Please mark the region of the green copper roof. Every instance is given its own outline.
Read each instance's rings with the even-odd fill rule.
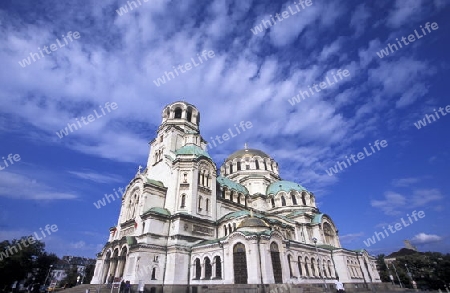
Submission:
[[[246,195],[249,193],[247,189],[243,186],[242,185],[231,180],[227,178],[222,176],[218,176],[217,178],[217,182],[221,185],[227,186],[228,188],[242,193]]]
[[[246,155],[255,156],[259,156],[263,158],[270,158],[270,156],[263,152],[259,150],[255,149],[249,149],[245,148],[247,149],[242,149],[235,152],[229,156],[226,160],[233,160],[234,158],[238,158],[242,157]]]
[[[281,191],[289,192],[293,190],[300,191],[298,192],[307,191],[306,189],[299,184],[294,182],[282,180],[283,181],[278,181],[271,184],[267,189],[266,193],[269,194],[276,194]]]
[[[152,212],[164,215],[169,216],[171,215],[169,211],[167,209],[159,207],[153,207],[151,208],[144,213],[145,214],[149,212]]]
[[[163,183],[163,182],[152,179],[147,179],[147,183],[150,184],[162,187],[165,187]]]
[[[237,218],[242,216],[246,216],[252,214],[248,211],[246,210],[242,210],[240,211],[232,212],[224,216],[220,219],[217,221],[219,222],[231,219]],[[253,213],[253,216],[259,218],[263,218],[265,217],[261,214],[257,213]]]
[[[186,145],[175,151],[176,155],[196,155],[196,157],[204,156],[212,160],[212,159],[208,153],[204,150],[198,146],[194,145]]]
[[[323,214],[315,214],[315,215],[311,223],[316,224],[321,223],[322,221]]]

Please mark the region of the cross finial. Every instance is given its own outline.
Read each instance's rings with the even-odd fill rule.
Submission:
[[[248,146],[246,142],[244,145],[244,149],[246,149],[247,151]]]
[[[143,167],[140,165],[138,166],[138,170],[137,174],[140,174]]]

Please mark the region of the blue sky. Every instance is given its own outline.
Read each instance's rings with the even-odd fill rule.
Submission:
[[[118,200],[98,210],[93,204],[105,194],[126,186],[141,165],[145,166],[148,153],[148,142],[154,138],[164,105],[182,99],[196,105],[201,113],[201,133],[205,139],[222,134],[241,121],[251,121],[253,128],[209,150],[218,167],[228,155],[244,146],[263,150],[279,162],[282,178],[298,182],[316,194],[320,210],[330,215],[337,225],[343,246],[351,249],[366,248],[372,254],[392,252],[402,247],[404,239],[411,239],[420,250],[450,252],[448,203],[450,150],[449,130],[450,117],[443,116],[419,129],[413,124],[450,103],[448,91],[450,36],[449,22],[450,6],[446,0],[348,1],[315,1],[293,14],[288,9],[295,9],[294,2],[270,1],[146,1],[120,16],[117,11],[127,1],[0,1],[0,157],[18,154],[20,159],[7,167],[0,159],[0,238],[0,240],[31,234],[47,224],[58,226],[58,231],[45,238],[47,249],[60,255],[94,256],[106,242],[110,227],[116,224],[120,205]],[[399,222],[414,210],[425,212],[425,217],[367,248],[362,242],[387,225]],[[377,141],[386,140],[387,146],[331,176],[326,171],[338,162],[367,149]],[[194,61],[205,50],[214,52],[214,57],[157,86],[153,81],[182,64]],[[338,70],[348,70],[350,75],[293,105],[288,101],[303,91],[336,75]],[[104,114],[61,138],[55,133],[84,116],[100,112],[102,106]],[[381,58],[376,54],[399,39],[416,33],[422,36]],[[421,29],[427,23],[437,23],[438,28],[424,34]],[[251,31],[264,20],[269,28],[255,34]],[[117,109],[107,111],[106,102],[117,104]],[[275,14],[288,11],[285,19],[277,20]],[[271,28],[266,22],[274,17]]]

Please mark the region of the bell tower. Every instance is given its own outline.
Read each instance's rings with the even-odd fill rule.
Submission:
[[[179,101],[168,105],[164,109],[162,113],[162,122],[157,131],[157,137],[150,142],[150,151],[147,163],[147,176],[152,179],[159,180],[164,182],[171,173],[171,161],[175,160],[177,150],[186,145],[195,145],[205,150],[206,145],[206,141],[201,137],[199,128],[200,118],[200,114],[196,107],[186,102]]]

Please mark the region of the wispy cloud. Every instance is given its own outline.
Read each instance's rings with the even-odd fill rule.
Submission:
[[[10,172],[2,171],[0,174],[0,196],[16,199],[45,200],[59,200],[76,199],[78,196],[74,193],[66,192],[62,192],[58,191],[54,188],[43,183],[37,181],[37,180],[26,175],[18,174]]]
[[[409,187],[409,186],[414,184],[420,182],[421,179],[420,178],[416,178],[410,177],[412,178],[408,178],[394,179],[392,181],[392,185],[396,187]]]
[[[123,180],[119,175],[109,174],[102,174],[91,171],[69,171],[67,172],[79,178],[92,181],[98,183],[108,183],[123,182]]]
[[[354,242],[354,241],[360,239],[363,235],[364,237],[364,232],[360,232],[358,233],[351,233],[343,235],[340,235],[339,238],[341,242],[341,243],[345,243],[348,244]]]
[[[384,199],[380,200],[371,200],[371,206],[377,208],[381,209],[386,215],[400,215],[405,208],[413,208],[424,207],[431,202],[440,200],[444,198],[444,197],[438,189],[420,189],[413,191],[411,196],[405,196],[399,193],[392,191],[387,191],[384,195]]]

